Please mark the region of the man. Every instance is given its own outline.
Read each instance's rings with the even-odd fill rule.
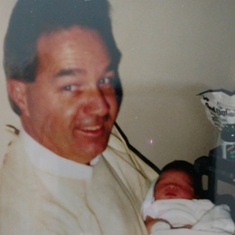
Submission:
[[[118,73],[118,66],[120,59],[120,53],[113,38],[109,13],[109,6],[107,0],[95,0],[91,1],[77,0],[19,0],[13,10],[5,40],[4,51],[4,66],[7,79],[7,86],[10,102],[14,111],[19,115],[23,128],[10,144],[0,171],[0,235],[7,235],[22,234],[26,235],[49,234],[64,235],[85,234],[94,235],[147,234],[146,229],[140,215],[141,204],[151,180],[156,176],[156,172],[148,166],[130,150],[114,125],[122,99],[122,91]]]

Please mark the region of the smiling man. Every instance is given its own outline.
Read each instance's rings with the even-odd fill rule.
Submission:
[[[13,99],[18,105],[21,111],[21,118],[23,126],[27,133],[33,137],[38,142],[55,153],[61,156],[80,163],[88,164],[91,160],[105,149],[110,133],[118,112],[119,106],[116,97],[114,81],[117,75],[117,71],[111,66],[111,59],[107,49],[97,31],[76,26],[72,26],[66,29],[43,35],[39,38],[36,45],[38,65],[34,83],[27,83],[13,79],[9,79],[8,84],[9,91]]]
[[[22,127],[13,138],[9,146],[0,170],[0,235],[7,235],[45,235],[49,234],[58,235],[121,235],[143,235],[148,233],[140,215],[141,204],[151,180],[157,176],[156,172],[146,164],[130,150],[114,124],[119,110],[122,98],[122,90],[118,72],[118,67],[121,56],[113,37],[109,15],[109,3],[105,0],[95,0],[91,1],[77,0],[18,0],[11,16],[4,44],[4,65],[7,81],[7,86],[9,98],[12,108],[21,120]]]

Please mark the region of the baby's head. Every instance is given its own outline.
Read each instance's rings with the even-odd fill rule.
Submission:
[[[154,188],[154,196],[155,200],[162,199],[192,199],[200,197],[201,189],[201,181],[199,177],[195,171],[193,165],[186,161],[181,160],[177,160],[168,164],[163,168]]]

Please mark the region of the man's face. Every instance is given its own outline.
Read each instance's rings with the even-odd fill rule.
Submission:
[[[87,163],[105,149],[112,127],[118,112],[118,106],[113,81],[116,75],[116,71],[112,70],[110,66],[111,61],[107,50],[99,34],[93,30],[74,26],[65,30],[61,30],[53,33],[42,35],[37,42],[38,65],[36,79],[35,83],[26,83],[25,102],[25,106],[22,110],[22,122],[25,129],[33,138],[50,150],[63,157],[82,163]]]
[[[194,191],[192,184],[192,181],[189,176],[185,173],[181,171],[173,170],[169,170],[162,173],[158,180],[154,190],[154,196],[156,200],[159,199],[191,199],[195,198]]]

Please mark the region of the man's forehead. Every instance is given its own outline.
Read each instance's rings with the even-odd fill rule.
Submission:
[[[116,71],[116,67],[113,64],[105,44],[102,39],[96,31],[88,29],[84,29],[79,27],[70,27],[72,28],[60,30],[52,33],[45,34],[41,36],[37,43],[37,55],[40,68],[44,70],[52,70],[51,64],[53,64],[54,77],[58,78],[67,76],[84,75],[88,73],[92,73],[93,70],[99,70],[100,73],[105,73],[113,71]]]
[[[104,55],[105,53],[109,55],[107,47],[104,41],[98,32],[92,29],[87,28],[83,28],[79,26],[71,26],[73,27],[58,30],[51,32],[42,34],[38,39],[36,44],[37,52],[38,53],[42,52],[45,53],[49,51],[56,50],[60,47],[59,49],[61,50],[65,49],[67,50],[71,49],[75,46],[80,49],[82,53],[86,54],[90,53],[92,54],[99,53],[102,51]]]

